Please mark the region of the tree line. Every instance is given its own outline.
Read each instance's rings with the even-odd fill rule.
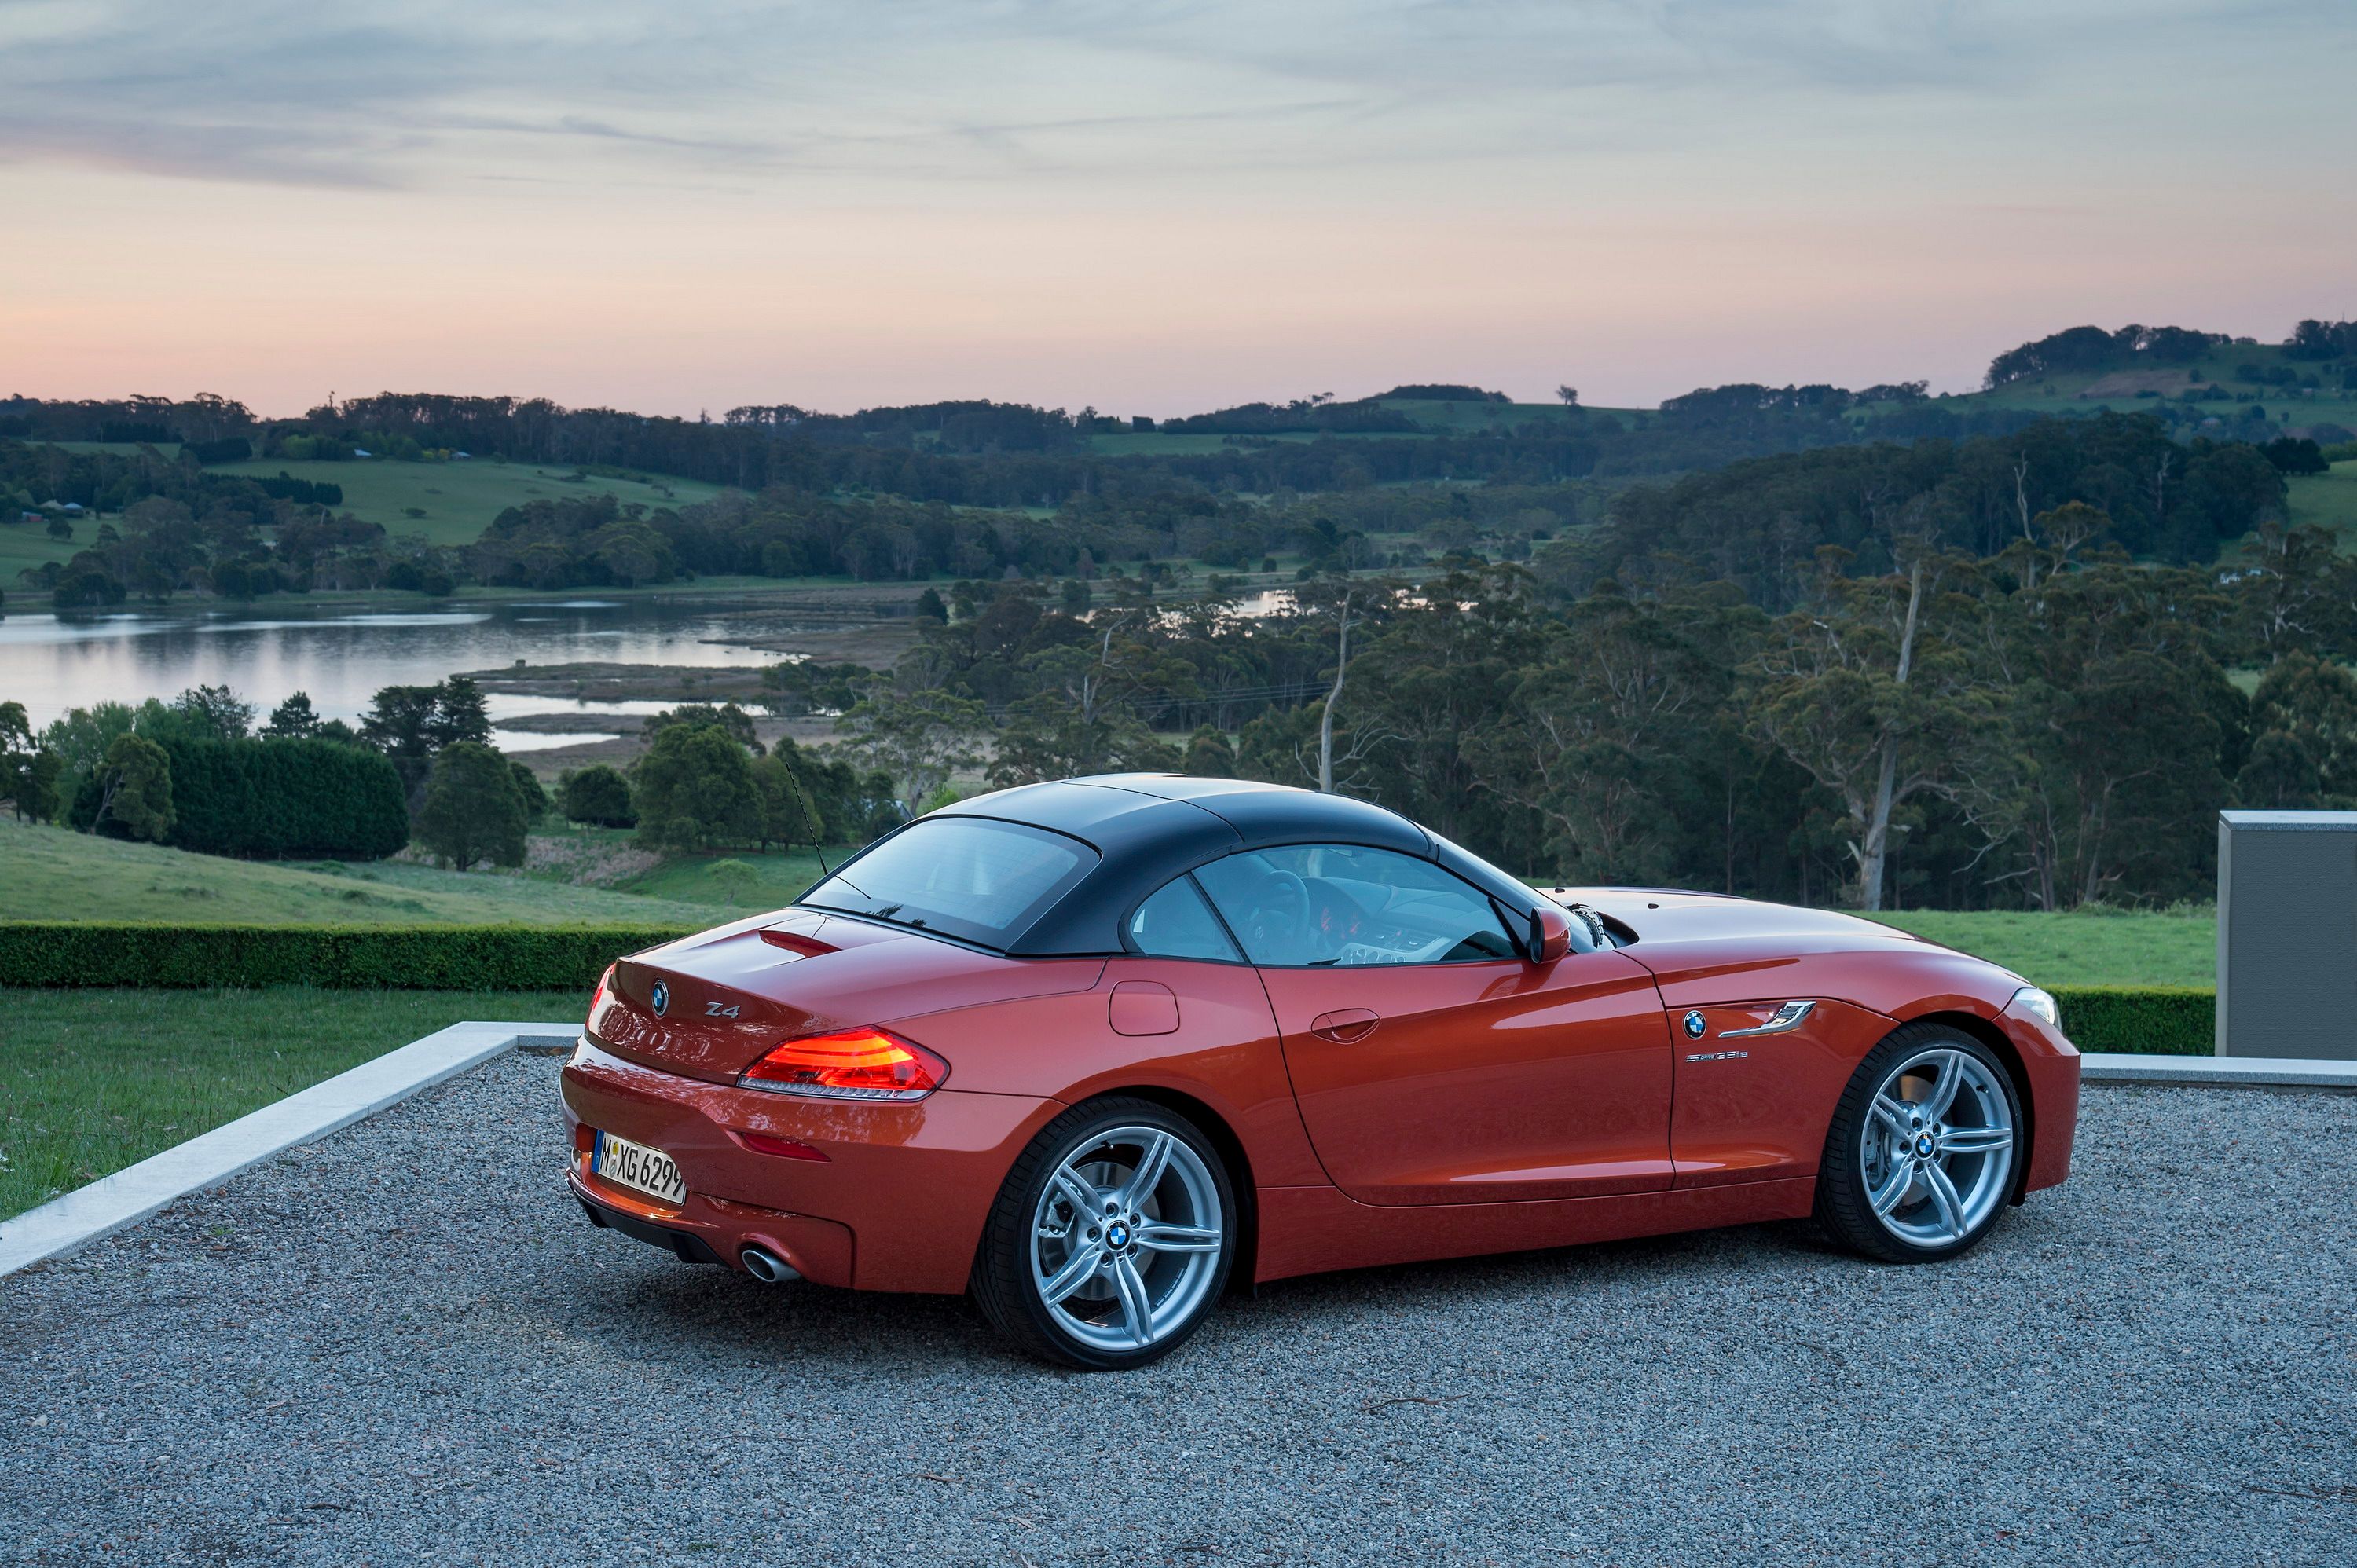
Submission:
[[[637,841],[661,853],[863,842],[901,819],[888,782],[856,768],[844,756],[813,754],[785,738],[765,746],[737,706],[683,705],[646,721],[650,747],[626,771],[603,763],[563,774],[553,800],[525,763],[497,752],[480,688],[462,675],[431,684],[382,688],[358,726],[317,716],[307,693],[294,693],[257,725],[255,706],[225,686],[197,686],[172,699],[76,707],[36,734],[20,702],[0,703],[0,797],[20,818],[200,853],[251,858],[382,859],[414,843],[456,869],[523,864],[531,825],[553,810],[577,822],[636,830]]]
[[[2357,683],[2341,662],[2357,646],[2357,569],[2322,532],[2267,524],[2236,551],[2230,570],[2140,565],[2105,540],[2109,520],[2083,502],[2064,502],[1986,556],[1954,549],[1903,508],[1885,517],[1874,571],[1840,545],[1822,546],[1773,605],[1733,579],[1689,574],[1639,585],[1605,575],[1576,584],[1516,566],[1467,562],[1414,581],[1333,577],[1305,585],[1278,614],[1254,618],[1214,604],[1081,606],[1036,585],[1015,585],[932,625],[893,670],[839,681],[841,745],[860,763],[887,774],[909,810],[963,772],[1000,786],[1103,770],[1168,768],[1328,788],[1380,800],[1520,871],[1578,882],[1689,886],[1808,903],[2055,908],[2206,897],[2218,808],[2357,805]]]

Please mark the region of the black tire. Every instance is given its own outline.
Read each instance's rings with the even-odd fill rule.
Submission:
[[[1117,1370],[1144,1366],[1169,1353],[1195,1332],[1224,1292],[1237,1250],[1241,1218],[1228,1172],[1216,1146],[1191,1121],[1156,1102],[1116,1095],[1074,1106],[1050,1122],[1016,1160],[986,1219],[970,1281],[970,1293],[991,1325],[1017,1348],[1045,1361],[1088,1370]],[[1121,1152],[1143,1152],[1131,1144],[1115,1150],[1104,1140],[1121,1131],[1157,1130],[1168,1133],[1192,1156],[1190,1165],[1173,1149],[1167,1179],[1186,1185],[1161,1189],[1183,1201],[1217,1202],[1217,1252],[1207,1243],[1188,1251],[1157,1252],[1124,1230],[1126,1247],[1106,1262],[1107,1270],[1118,1267],[1117,1259],[1147,1260],[1145,1283],[1154,1284],[1154,1271],[1166,1270],[1170,1291],[1158,1305],[1141,1294],[1152,1337],[1143,1345],[1117,1347],[1082,1337],[1078,1329],[1117,1330],[1112,1316],[1076,1325],[1077,1309],[1053,1308],[1043,1296],[1034,1254],[1044,1198],[1064,1212],[1077,1209],[1068,1197],[1048,1196],[1065,1163],[1101,1149],[1113,1158],[1092,1168],[1117,1170]],[[1083,1284],[1067,1298],[1097,1312],[1092,1297],[1101,1289],[1116,1296],[1111,1310],[1127,1323],[1127,1299],[1110,1275],[1082,1272]],[[1093,1222],[1087,1231],[1101,1255],[1116,1235],[1112,1219],[1091,1213],[1090,1221],[1104,1219],[1102,1243]],[[1158,1323],[1155,1305],[1175,1303],[1176,1317]],[[1077,1211],[1065,1240],[1079,1233]]]
[[[1960,1256],[1980,1243],[2009,1205],[2023,1149],[2024,1122],[2017,1087],[2003,1062],[1986,1045],[1957,1029],[1940,1024],[1916,1024],[1897,1029],[1864,1058],[1841,1098],[1829,1127],[1817,1185],[1813,1217],[1834,1240],[1869,1258],[1894,1263],[1936,1262]],[[1999,1114],[2011,1141],[2001,1149],[1958,1155],[1937,1155],[1913,1162],[1921,1176],[1906,1177],[1889,1146],[1868,1153],[1870,1130],[1878,1142],[1899,1133],[1869,1128],[1877,1096],[1900,1069],[1932,1053],[1954,1053],[1977,1064],[1978,1072],[1956,1063],[1958,1100],[1968,1094],[1967,1112],[1988,1125],[1960,1129],[1986,1142],[1996,1134]],[[1875,1208],[1877,1176],[1899,1192],[1887,1220]],[[1957,1159],[1972,1166],[1974,1187],[1959,1190],[1949,1172]],[[1928,1165],[1940,1165],[1947,1203],[1930,1187]],[[1950,1212],[1971,1217],[1960,1235],[1954,1234]],[[1903,1232],[1943,1229],[1938,1240]],[[1909,1215],[1926,1215],[1910,1226]]]

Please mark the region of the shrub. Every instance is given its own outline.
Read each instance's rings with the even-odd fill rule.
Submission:
[[[569,770],[560,776],[556,794],[557,804],[567,821],[613,828],[629,828],[637,822],[628,782],[620,771],[608,764],[594,764],[577,770]]]
[[[2140,1054],[2212,1055],[2215,1048],[2215,998],[2212,990],[2194,987],[2082,986],[2050,988],[2061,1007],[2064,1031],[2082,1051]]]
[[[74,564],[59,576],[52,591],[52,606],[58,609],[104,607],[122,603],[126,595],[124,586],[101,566]]]
[[[430,926],[395,928],[43,922],[0,922],[0,985],[58,987],[250,988],[298,984],[343,989],[588,989],[612,960],[690,933],[679,928],[649,926],[558,927]]]
[[[523,805],[528,822],[536,821],[547,813],[551,805],[548,795],[531,768],[520,760],[510,758],[509,763],[511,777],[519,798]]]
[[[108,748],[102,767],[91,777],[100,794],[94,815],[97,820],[118,823],[133,838],[161,842],[176,822],[171,761],[164,747],[135,734],[118,736]]]
[[[527,811],[507,759],[491,747],[476,741],[458,741],[443,747],[435,759],[417,822],[417,838],[423,846],[463,873],[479,861],[511,867],[522,864],[525,851]]]
[[[639,837],[651,847],[692,850],[759,842],[764,835],[762,803],[749,754],[738,740],[716,725],[673,725],[656,732],[652,746],[633,764],[633,793],[640,816]]]

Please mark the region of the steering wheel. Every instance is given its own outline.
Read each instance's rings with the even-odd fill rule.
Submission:
[[[1243,936],[1255,961],[1286,963],[1303,961],[1309,930],[1310,902],[1308,888],[1297,874],[1272,868],[1254,888],[1244,919]]]

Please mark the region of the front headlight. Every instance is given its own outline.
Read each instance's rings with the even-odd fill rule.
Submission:
[[[2019,1010],[2038,1017],[2050,1028],[2060,1029],[2059,1004],[2051,994],[2037,987],[2023,987],[2016,993],[2008,1007]]]

